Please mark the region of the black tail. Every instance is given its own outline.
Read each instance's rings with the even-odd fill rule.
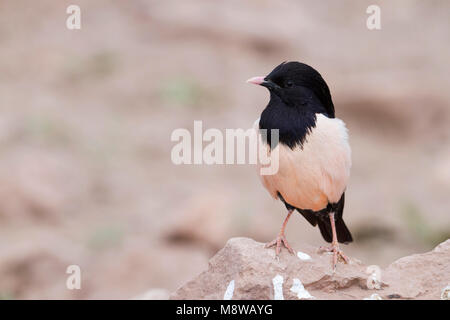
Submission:
[[[345,194],[344,192],[335,209],[335,222],[337,237],[339,243],[349,243],[353,241],[352,235],[345,224],[343,220],[343,212],[345,200]],[[322,217],[317,220],[320,231],[324,239],[328,242],[332,242],[332,234],[331,223],[328,217]]]
[[[342,218],[338,217],[337,217],[335,221],[336,231],[339,244],[340,243],[349,243],[353,241],[352,235],[351,234],[344,222]],[[331,223],[328,218],[323,220],[318,218],[318,224],[321,234],[325,240],[325,241],[330,242],[332,242],[332,234]]]
[[[280,193],[277,193],[279,197],[285,205],[288,210],[292,210],[295,209],[304,216],[307,220],[312,226],[316,226],[318,224],[321,234],[326,241],[332,243],[332,232],[331,223],[329,219],[328,213],[330,209],[328,207],[318,212],[310,211],[312,210],[299,209],[285,202],[285,201]],[[347,244],[353,241],[352,235],[345,224],[342,218],[345,200],[345,193],[343,193],[340,200],[333,208],[335,212],[335,223],[338,242]]]

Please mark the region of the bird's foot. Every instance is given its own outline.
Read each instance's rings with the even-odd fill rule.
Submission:
[[[329,252],[333,253],[332,265],[333,271],[334,272],[335,272],[337,264],[338,261],[342,261],[347,264],[349,263],[349,260],[343,252],[339,247],[338,243],[334,243],[329,247],[322,247],[324,246],[319,247],[319,252]]]
[[[269,248],[273,246],[276,246],[276,256],[278,257],[279,254],[281,249],[281,245],[282,245],[292,254],[294,254],[294,251],[287,241],[285,235],[283,234],[279,234],[276,239],[270,242],[265,245],[265,248]]]

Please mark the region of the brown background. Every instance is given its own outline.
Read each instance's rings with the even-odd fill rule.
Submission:
[[[244,83],[248,77],[267,74],[274,66],[285,60],[299,60],[318,68],[330,86],[338,115],[349,127],[354,163],[347,195],[345,218],[357,241],[343,250],[366,263],[384,266],[400,256],[426,251],[449,237],[450,173],[449,1],[270,1],[266,0],[196,1],[6,1],[0,1],[0,298],[130,298],[154,287],[172,291],[206,267],[208,259],[232,236],[248,236],[262,242],[274,239],[286,212],[281,204],[272,200],[260,184],[252,166],[174,166],[170,159],[170,133],[177,128],[193,129],[193,120],[202,120],[204,128],[250,128],[269,98],[264,90]],[[291,244],[307,243],[317,246],[324,244],[317,229],[312,228],[297,214],[286,229]],[[67,291],[65,270],[70,263],[82,267],[82,290]],[[373,3],[381,6],[382,30],[370,32],[366,27],[366,8]],[[82,30],[69,31],[65,26],[67,5],[81,6]]]

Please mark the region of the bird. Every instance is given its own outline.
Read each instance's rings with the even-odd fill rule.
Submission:
[[[339,243],[348,244],[354,240],[343,219],[343,214],[346,189],[350,174],[351,163],[351,150],[348,139],[348,131],[344,122],[335,117],[335,110],[329,87],[319,72],[307,64],[295,61],[284,62],[277,66],[266,76],[253,77],[247,80],[248,83],[259,85],[268,89],[270,94],[270,99],[254,126],[268,153],[278,152],[279,170],[273,174],[260,176],[263,185],[273,198],[281,200],[287,210],[287,215],[275,240],[266,244],[266,248],[276,246],[276,256],[278,258],[282,244],[292,255],[294,251],[286,239],[285,228],[293,212],[297,211],[313,226],[318,226],[323,239],[332,245],[328,247],[320,247],[319,251],[332,252],[332,267],[335,272],[338,260],[349,264],[349,260],[340,248]],[[278,129],[278,141],[272,135],[272,129]]]

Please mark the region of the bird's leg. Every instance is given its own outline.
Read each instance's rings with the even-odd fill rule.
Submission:
[[[276,246],[276,255],[278,256],[280,252],[281,243],[282,244],[286,247],[291,254],[294,254],[294,251],[287,241],[284,232],[288,221],[293,212],[293,209],[292,209],[288,211],[288,214],[284,221],[281,229],[276,239],[271,242],[268,243],[264,246],[267,248],[274,246]]]
[[[333,273],[336,269],[336,266],[339,259],[347,263],[349,262],[348,258],[344,255],[344,253],[340,250],[337,238],[336,228],[335,225],[334,212],[330,212],[329,215],[332,231],[332,242],[331,247],[320,247],[319,250],[321,251],[332,252],[333,254],[333,258],[332,263]]]

